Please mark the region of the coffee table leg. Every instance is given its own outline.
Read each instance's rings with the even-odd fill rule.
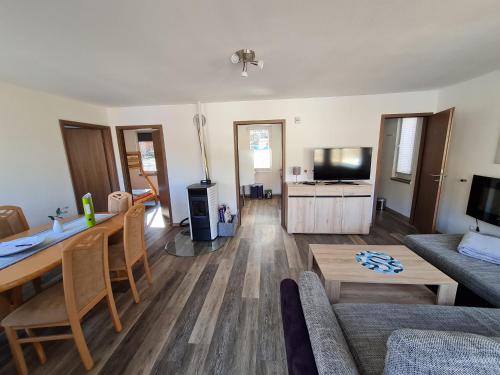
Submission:
[[[436,304],[440,305],[454,305],[456,296],[457,288],[458,284],[443,284],[438,287],[437,298]]]
[[[336,303],[339,301],[340,297],[340,288],[341,284],[340,281],[332,281],[326,280],[325,283],[325,290],[328,297],[331,303]]]
[[[308,264],[307,269],[311,271],[312,270],[313,262],[313,254],[311,249],[309,247],[308,258]]]

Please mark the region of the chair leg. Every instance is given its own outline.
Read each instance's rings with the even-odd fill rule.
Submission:
[[[114,327],[116,332],[120,332],[122,329],[122,325],[120,321],[119,315],[118,315],[113,295],[111,290],[108,290],[108,292],[106,298],[107,303]]]
[[[140,302],[140,299],[135,282],[133,274],[131,267],[127,267],[127,274],[129,281],[130,285],[134,300],[136,304]]]
[[[35,342],[31,343],[33,344],[35,351],[41,364],[45,364],[47,359],[42,345],[40,342]],[[35,335],[32,329],[30,329],[26,328],[25,330],[28,336],[31,337],[35,337]]]
[[[9,342],[12,354],[16,368],[19,375],[27,375],[28,371],[21,346],[17,339],[17,332],[10,327],[4,327],[6,336]]]
[[[149,262],[146,254],[145,253],[143,262],[144,264],[145,274],[149,285],[152,285],[152,276],[149,265]]]
[[[92,357],[90,353],[82,330],[80,321],[70,321],[71,328],[76,347],[79,353],[84,366],[86,370],[90,370],[94,364]]]

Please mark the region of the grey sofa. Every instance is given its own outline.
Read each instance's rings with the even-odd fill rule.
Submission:
[[[500,307],[500,266],[495,264],[472,258],[464,255],[458,252],[457,248],[462,238],[462,235],[448,234],[433,234],[429,235],[409,235],[404,238],[403,243],[420,256],[435,266],[462,285],[495,307]]]
[[[401,337],[418,337],[420,331],[414,331],[410,329],[461,332],[451,335],[464,336],[464,332],[483,336],[492,348],[493,359],[489,358],[493,372],[481,372],[491,374],[500,367],[500,309],[467,307],[423,305],[359,304],[340,304],[330,305],[323,287],[317,275],[312,272],[303,272],[299,278],[298,287],[303,313],[318,374],[383,374],[385,369],[385,374],[404,373],[440,373],[427,370],[434,363],[426,358],[419,365],[427,367],[416,372],[401,371],[398,366],[409,364],[399,360],[393,355],[387,355],[391,365],[396,364],[396,369],[391,371],[386,368],[387,342],[390,336],[399,352]],[[466,366],[473,366],[474,359],[467,359]],[[287,337],[288,323],[285,327],[285,340]],[[431,352],[435,353],[443,352],[440,348]],[[289,370],[293,359],[288,358]],[[463,347],[464,353],[470,348]],[[463,358],[463,353],[455,353]],[[454,359],[454,367],[459,362]],[[468,335],[474,338],[480,336]],[[394,336],[390,335],[397,330]],[[432,342],[437,342],[433,337]]]

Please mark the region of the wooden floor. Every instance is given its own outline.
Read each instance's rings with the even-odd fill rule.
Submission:
[[[105,304],[91,313],[84,323],[85,336],[96,365],[91,374],[287,374],[279,301],[279,281],[287,277],[295,278],[306,266],[308,243],[346,243],[397,244],[405,234],[414,232],[408,224],[391,214],[385,213],[378,215],[372,233],[366,236],[324,235],[302,235],[290,236],[281,228],[279,199],[259,201],[248,200],[243,212],[242,224],[236,236],[217,252],[194,258],[180,258],[166,254],[164,247],[181,229],[166,227],[160,214],[154,209],[148,211],[146,237],[154,281],[153,286],[148,288],[141,271],[136,272],[141,279],[138,284],[142,301],[136,306],[126,284],[114,288],[117,306],[124,328],[120,335],[114,332]],[[31,374],[86,374],[72,341],[45,343],[48,361],[43,366],[38,363],[31,347],[25,346],[24,351]],[[16,374],[3,336],[1,340],[0,374]]]

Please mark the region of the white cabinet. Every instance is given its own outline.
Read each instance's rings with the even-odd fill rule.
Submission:
[[[352,195],[348,195],[343,198],[342,207],[342,233],[349,234],[365,234],[369,233],[371,217],[371,207],[372,201],[371,197],[356,196]]]
[[[370,230],[372,206],[372,186],[368,184],[350,185],[352,184],[329,185],[323,184],[313,185],[295,184],[289,183],[286,190],[287,200],[286,214],[287,220],[287,232],[292,233],[313,233],[336,234],[367,234]]]
[[[313,197],[289,196],[288,201],[288,229],[289,233],[311,233],[314,231],[315,213],[315,198]]]
[[[314,233],[342,233],[342,203],[343,199],[342,197],[320,196],[316,196],[315,201]]]

